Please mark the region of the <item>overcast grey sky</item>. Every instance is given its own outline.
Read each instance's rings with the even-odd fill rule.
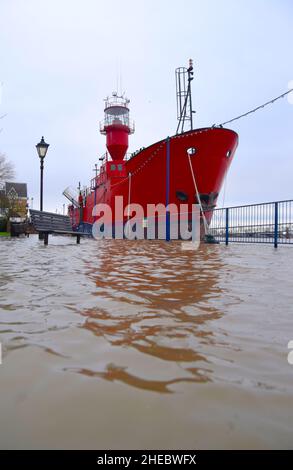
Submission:
[[[293,80],[293,2],[289,0],[147,0],[0,0],[0,82],[3,82],[0,115],[8,113],[0,123],[0,148],[15,165],[18,181],[26,181],[37,208],[39,195],[39,164],[35,146],[43,134],[50,146],[45,163],[45,210],[61,209],[65,200],[61,193],[67,185],[87,184],[93,175],[92,169],[99,155],[105,152],[105,139],[98,131],[98,121],[103,118],[103,99],[116,88],[117,74],[121,69],[122,88],[131,100],[131,114],[136,123],[136,134],[130,138],[130,152],[176,132],[176,110],[174,68],[186,65],[190,56],[195,61],[195,79],[193,83],[193,100],[196,111],[195,126],[200,127],[224,121],[288,90],[288,82]],[[227,179],[225,205],[273,200],[293,197],[292,183],[293,167],[293,106],[286,98],[269,107],[230,126],[239,133],[240,144]]]

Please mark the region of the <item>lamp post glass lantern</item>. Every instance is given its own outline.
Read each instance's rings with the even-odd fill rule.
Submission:
[[[45,156],[46,156],[49,145],[49,144],[45,142],[44,138],[43,136],[41,140],[36,146],[37,151],[40,159],[40,211],[43,211],[43,180],[44,160]]]

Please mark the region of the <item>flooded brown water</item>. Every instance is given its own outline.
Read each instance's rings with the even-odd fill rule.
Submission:
[[[146,449],[179,448],[293,448],[293,366],[287,363],[287,343],[293,339],[293,247],[281,247],[276,251],[270,246],[249,245],[203,246],[197,251],[181,251],[181,242],[137,241],[104,241],[82,240],[80,247],[70,239],[51,237],[47,248],[34,235],[28,239],[0,239],[0,339],[3,355],[0,371],[0,448],[97,448],[101,449],[136,448]]]

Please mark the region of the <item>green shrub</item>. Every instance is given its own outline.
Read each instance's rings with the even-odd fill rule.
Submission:
[[[0,218],[0,232],[6,232],[7,228],[7,220],[2,218]]]

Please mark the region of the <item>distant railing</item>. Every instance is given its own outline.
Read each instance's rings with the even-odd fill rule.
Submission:
[[[215,209],[213,215],[209,229],[209,233],[215,237],[218,241],[223,241],[227,244],[231,242],[258,243],[272,243],[276,247],[280,244],[293,244],[293,200],[281,201],[223,208]]]

